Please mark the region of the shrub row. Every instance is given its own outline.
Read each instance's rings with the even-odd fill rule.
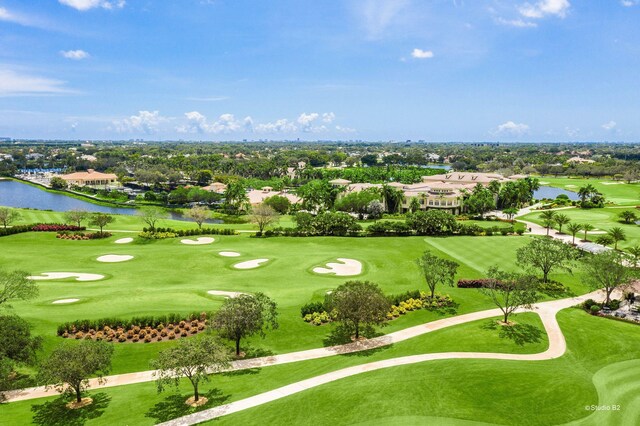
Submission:
[[[84,319],[60,324],[57,328],[57,333],[60,337],[66,332],[70,334],[80,331],[87,333],[90,330],[102,330],[106,327],[113,329],[121,328],[125,330],[132,330],[136,327],[140,328],[149,327],[154,328],[166,324],[177,324],[182,321],[189,322],[196,320],[206,320],[210,315],[210,313],[204,312],[193,312],[187,315],[175,313],[155,316],[137,316],[130,319],[114,318],[103,318],[95,320]]]
[[[87,227],[80,227],[75,225],[59,224],[50,224],[40,224],[32,225],[31,231],[38,232],[50,232],[71,231],[84,231]]]
[[[33,225],[17,225],[19,226],[15,226],[7,228],[0,228],[0,237],[5,236],[12,235],[20,233],[30,232]]]
[[[112,234],[107,232],[103,232],[85,233],[76,232],[72,234],[67,231],[62,231],[55,236],[59,239],[70,240],[90,240],[107,238],[112,236]]]
[[[482,288],[486,286],[494,280],[492,280],[487,278],[484,278],[480,279],[459,279],[457,283],[457,287],[460,288]]]
[[[234,229],[222,228],[213,228],[209,227],[197,228],[182,230],[176,230],[172,228],[155,228],[155,231],[147,227],[143,228],[143,232],[166,233],[173,233],[180,237],[190,236],[205,235],[236,235],[237,233]]]

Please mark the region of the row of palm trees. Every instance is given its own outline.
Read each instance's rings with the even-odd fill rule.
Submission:
[[[575,235],[584,230],[584,240],[587,241],[587,233],[595,229],[593,225],[586,223],[581,224],[572,222],[568,216],[552,210],[546,210],[541,213],[541,218],[547,231],[547,236],[548,236],[551,228],[557,224],[559,233],[562,233],[562,227],[566,224],[566,228],[573,238],[572,242],[575,246]],[[598,242],[604,245],[614,244],[614,249],[617,250],[618,242],[626,240],[626,233],[621,227],[612,227],[607,233],[600,237]]]

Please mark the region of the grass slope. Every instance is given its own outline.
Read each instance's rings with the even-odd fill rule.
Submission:
[[[622,181],[615,181],[608,179],[593,179],[575,178],[559,177],[557,178],[544,176],[539,178],[541,184],[577,192],[580,187],[590,184],[594,186],[597,190],[605,196],[606,200],[619,205],[623,205],[634,206],[640,202],[640,183],[636,183],[628,184]]]

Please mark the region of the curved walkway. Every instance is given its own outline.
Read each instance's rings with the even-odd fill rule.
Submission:
[[[603,294],[599,291],[576,297],[538,303],[532,309],[540,315],[549,338],[549,349],[542,354],[524,355],[473,353],[427,354],[387,360],[340,370],[269,392],[209,410],[203,411],[197,414],[213,413],[211,419],[220,416],[221,410],[226,410],[228,406],[239,407],[248,400],[253,401],[251,406],[259,405],[273,400],[275,395],[282,397],[334,380],[374,369],[425,361],[430,359],[463,358],[526,359],[551,359],[563,354],[566,347],[564,338],[555,319],[555,315],[559,310],[576,305],[590,298],[595,298]],[[392,333],[360,342],[288,353],[279,355],[235,361],[231,363],[230,371],[264,367],[327,357],[377,348],[399,342],[437,330],[478,320],[501,316],[500,309],[490,309],[429,322]],[[107,376],[101,385],[97,379],[91,379],[88,386],[92,389],[97,389],[153,381],[156,370],[146,371]],[[13,402],[57,395],[55,390],[42,387],[36,387],[5,392],[6,402]],[[192,424],[190,423],[171,423],[175,424]]]

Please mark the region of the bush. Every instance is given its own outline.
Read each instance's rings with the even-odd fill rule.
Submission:
[[[325,311],[324,303],[322,302],[310,302],[312,303],[305,304],[301,309],[301,315],[303,318],[309,314]]]
[[[459,279],[457,283],[457,287],[460,288],[482,288],[492,281],[493,280],[487,279]]]
[[[595,304],[590,307],[590,312],[593,314],[597,314],[600,310],[601,309],[599,305]]]

